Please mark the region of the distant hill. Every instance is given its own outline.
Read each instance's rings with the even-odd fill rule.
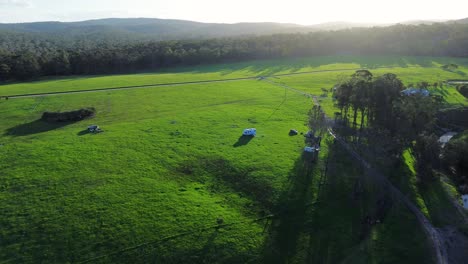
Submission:
[[[423,21],[400,23],[390,26],[371,24],[362,24],[339,22],[308,26],[290,24],[262,23],[215,24],[176,20],[142,19],[105,19],[70,23],[50,22],[0,25],[0,80],[21,80],[44,76],[75,74],[97,74],[126,73],[159,69],[170,67],[264,59],[340,55],[381,55],[459,57],[468,58],[468,24],[462,21],[420,25]],[[292,33],[292,34],[271,34],[271,33]],[[296,32],[310,32],[304,35]]]
[[[339,22],[331,22],[307,26],[295,24],[279,23],[237,23],[233,24],[217,23],[205,23],[183,20],[148,18],[110,18],[75,22],[42,22],[7,24],[0,24],[0,40],[18,41],[23,38],[30,39],[44,39],[60,41],[87,41],[91,39],[95,41],[104,41],[115,40],[115,42],[154,41],[177,40],[189,40],[248,36],[254,36],[287,33],[304,33],[324,31],[334,31],[355,28],[388,27],[395,24],[361,23]],[[429,20],[416,20],[397,23],[405,25],[415,25],[440,23],[443,21]],[[444,22],[456,24],[468,24],[468,19],[464,19]]]
[[[468,18],[463,18],[465,19],[453,20],[449,21],[449,23],[464,24],[468,24]]]
[[[7,24],[0,24],[0,29],[7,30],[11,32],[24,33],[59,34],[63,36],[71,36],[97,34],[118,34],[155,40],[189,39],[253,35],[262,35],[280,33],[295,33],[312,31],[315,29],[304,26],[293,24],[267,23],[239,23],[235,24],[205,23],[181,20],[144,18],[135,18],[121,19],[112,18],[108,19],[93,20],[78,22],[43,22],[29,23]]]
[[[443,23],[447,21],[441,20],[411,20],[409,21],[405,21],[400,23],[400,24],[407,25],[431,25],[437,23]]]
[[[61,37],[100,36],[107,36],[111,35],[119,37],[125,36],[131,38],[155,40],[205,39],[210,38],[243,36],[262,35],[268,35],[282,33],[303,33],[321,31],[339,30],[359,27],[361,28],[390,26],[392,24],[362,23],[336,22],[331,22],[307,26],[294,24],[274,23],[237,23],[233,24],[213,23],[205,23],[183,20],[148,18],[110,18],[106,19],[91,20],[78,22],[42,22],[7,24],[0,24],[0,30],[16,33],[35,34],[39,34],[45,37],[49,35],[60,35]],[[438,21],[408,21],[400,24],[426,24],[435,23]]]
[[[336,21],[338,22],[330,22],[324,23],[308,26],[310,28],[315,30],[316,31],[325,31],[338,30],[354,28],[362,28],[379,27],[390,26],[391,24],[370,23],[359,23],[340,21]]]

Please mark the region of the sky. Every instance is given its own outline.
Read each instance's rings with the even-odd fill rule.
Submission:
[[[415,20],[438,20],[459,19],[468,17],[468,0],[325,0],[320,1],[312,0],[217,0],[0,0],[0,23],[8,23],[46,21],[78,21],[92,19],[116,17],[143,17],[181,19],[205,22],[230,23],[243,22],[272,22],[293,23],[307,25],[338,21],[355,22],[391,23]]]

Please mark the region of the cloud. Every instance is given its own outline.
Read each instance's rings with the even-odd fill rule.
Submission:
[[[33,6],[31,5],[33,4],[29,1],[25,0],[0,0],[0,7],[18,7],[25,8]]]

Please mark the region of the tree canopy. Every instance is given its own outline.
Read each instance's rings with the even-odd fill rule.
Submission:
[[[358,28],[335,31],[270,35],[266,36],[250,36],[201,40],[152,41],[132,36],[111,33],[100,36],[79,35],[75,36],[53,35],[43,35],[35,33],[20,33],[0,30],[0,79],[24,79],[50,75],[89,74],[128,73],[139,71],[159,69],[165,67],[240,61],[247,60],[343,54],[368,55],[452,56],[461,57],[468,57],[468,24],[435,24],[414,26],[402,25],[380,28]]]

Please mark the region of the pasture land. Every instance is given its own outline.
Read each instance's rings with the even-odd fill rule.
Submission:
[[[430,263],[424,235],[413,216],[402,205],[394,204],[381,224],[369,227],[362,222],[374,209],[383,192],[328,138],[324,139],[319,161],[312,164],[302,153],[305,139],[301,136],[288,136],[290,128],[306,133],[308,113],[312,106],[311,98],[257,79],[217,83],[191,84],[153,88],[21,98],[0,101],[0,213],[0,262],[37,262],[146,263],[150,261],[165,263],[270,263],[274,262],[353,263]],[[398,74],[405,82],[435,81],[438,73],[441,79],[461,79],[468,71],[466,60],[439,58],[394,58],[323,57],[316,59],[308,59],[228,64],[180,69],[175,72],[112,76],[76,77],[0,86],[0,95],[65,91],[162,83],[206,80],[320,71],[312,73],[268,78],[320,97],[323,88],[330,88],[344,75],[349,75],[357,68],[398,67],[390,69],[374,69],[375,74],[390,72]],[[66,111],[84,107],[96,107],[97,117],[79,122],[53,125],[38,120],[44,111]],[[452,88],[446,87],[441,92],[450,104],[466,104],[466,100]],[[259,135],[252,139],[240,138],[243,128],[256,127]],[[450,61],[460,64],[458,73],[443,71],[439,66]],[[327,113],[336,112],[329,94],[321,99]],[[98,134],[86,133],[87,125],[98,124],[105,132]]]
[[[53,79],[49,78],[29,83],[16,83],[0,86],[0,96],[35,93],[57,92],[135,86],[217,80],[276,75],[286,81],[293,80],[309,91],[314,91],[324,88],[329,88],[345,76],[352,74],[354,70],[364,68],[372,70],[376,75],[389,72],[397,74],[406,84],[423,80],[431,82],[438,81],[468,79],[468,59],[428,57],[403,57],[381,56],[368,57],[348,56],[325,56],[321,57],[294,59],[255,61],[248,62],[166,69],[160,72],[125,75],[64,77]],[[449,63],[456,63],[460,67],[455,71],[442,70],[441,66]],[[287,77],[283,74],[293,74],[297,76]]]

